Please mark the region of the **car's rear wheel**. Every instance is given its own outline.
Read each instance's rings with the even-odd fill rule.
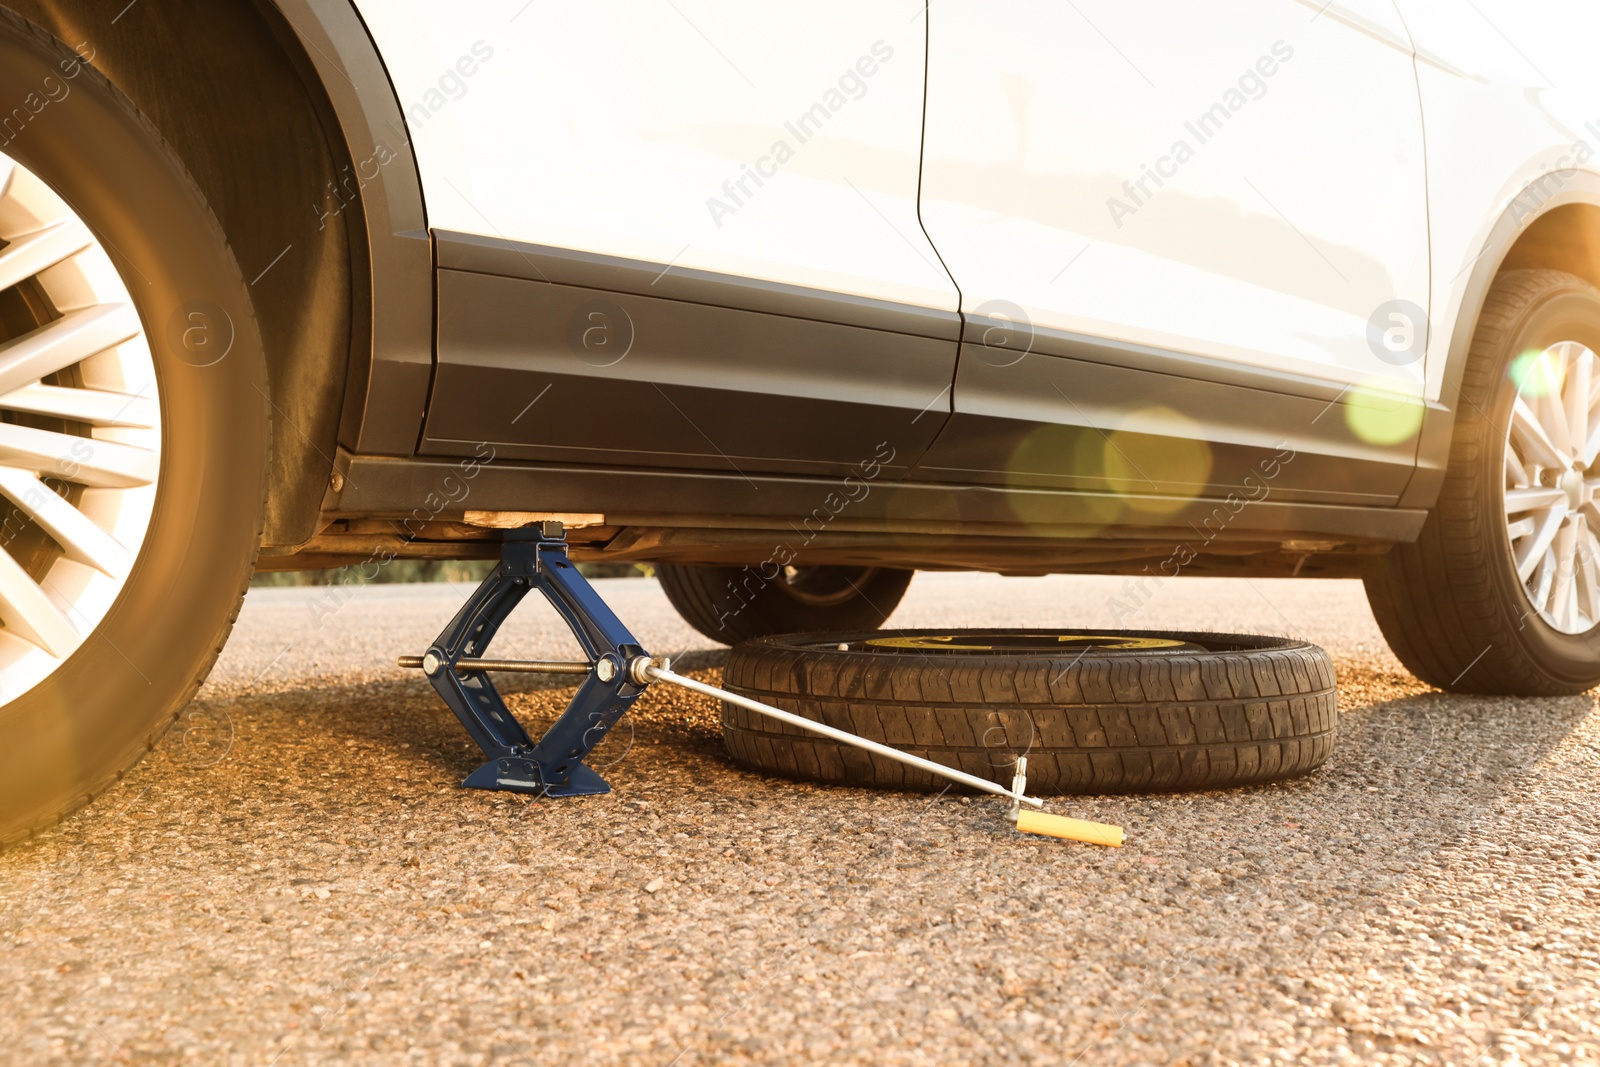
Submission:
[[[688,624],[711,639],[729,644],[775,634],[842,629],[871,629],[882,625],[902,599],[915,572],[888,568],[836,566],[760,566],[742,567],[657,564],[656,574],[669,600]]]
[[[0,100],[31,100],[0,142],[0,694],[0,844],[48,826],[104,789],[140,757],[188,702],[214,660],[248,583],[258,537],[269,432],[264,361],[246,288],[218,226],[180,162],[124,97],[69,49],[19,18],[0,11]]]
[[[1496,280],[1479,320],[1462,383],[1449,465],[1441,495],[1416,544],[1399,546],[1369,564],[1364,577],[1373,612],[1397,657],[1419,678],[1442,689],[1487,694],[1552,695],[1582,692],[1600,683],[1600,408],[1600,291],[1581,278],[1555,270],[1509,271]]]

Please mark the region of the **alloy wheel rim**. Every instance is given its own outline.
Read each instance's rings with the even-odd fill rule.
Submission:
[[[1564,634],[1585,633],[1600,622],[1600,505],[1595,501],[1600,479],[1595,461],[1600,452],[1600,373],[1594,352],[1579,342],[1566,341],[1518,358],[1511,368],[1517,391],[1507,432],[1504,461],[1504,508],[1513,565],[1533,608],[1544,622]]]
[[[0,153],[0,704],[10,702],[47,678],[94,634],[126,585],[152,520],[160,465],[161,439],[159,394],[150,346],[131,296],[101,242],[67,202],[24,166]]]

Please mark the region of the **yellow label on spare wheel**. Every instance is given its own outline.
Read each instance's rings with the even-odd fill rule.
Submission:
[[[1112,651],[1123,651],[1198,647],[1177,639],[1132,635],[1054,634],[1024,633],[999,634],[974,633],[941,635],[901,635],[870,638],[863,643],[874,647],[923,650],[996,651],[1038,651],[1065,650],[1090,646]]]

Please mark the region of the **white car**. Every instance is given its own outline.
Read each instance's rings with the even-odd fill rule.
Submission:
[[[559,516],[580,560],[652,561],[687,620],[719,639],[879,624],[918,567],[1127,574],[1112,611],[1128,623],[1177,575],[1361,576],[1395,653],[1423,680],[1453,690],[1530,695],[1580,692],[1600,682],[1600,417],[1600,65],[1600,8],[1555,0],[1232,0],[1224,4],[953,0],[744,5],[695,0],[563,5],[529,0],[216,0],[187,4],[0,0],[0,494],[8,502],[0,569],[0,841],[27,836],[106,788],[156,740],[211,668],[254,571],[344,566],[369,577],[395,558],[495,557],[503,530]]]

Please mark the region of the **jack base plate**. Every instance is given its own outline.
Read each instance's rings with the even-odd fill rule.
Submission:
[[[553,797],[570,797],[607,794],[612,790],[609,784],[597,773],[585,765],[580,764],[572,768],[566,782],[546,785],[539,766],[534,760],[514,757],[504,757],[489,761],[463,780],[463,787],[470,788],[516,792]]]

